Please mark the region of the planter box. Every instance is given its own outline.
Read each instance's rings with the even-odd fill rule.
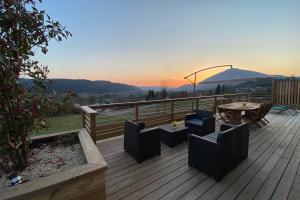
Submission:
[[[85,129],[78,130],[78,137],[86,159],[86,164],[63,171],[59,173],[28,182],[21,185],[0,190],[0,199],[9,199],[36,200],[71,199],[83,199],[96,200],[105,199],[105,170],[107,169],[107,165],[95,144],[88,133]],[[33,137],[33,141],[45,141],[50,138],[60,136],[64,134],[68,134],[68,132],[63,133],[53,134],[50,135]]]

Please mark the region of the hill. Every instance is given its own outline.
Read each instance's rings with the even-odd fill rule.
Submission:
[[[231,68],[233,69],[228,69],[224,71],[214,75],[202,81],[204,82],[208,82],[227,81],[236,79],[240,79],[259,78],[265,78],[274,77],[274,76],[266,74],[254,71],[238,69],[236,68]],[[197,85],[197,90],[208,90],[216,88],[216,87],[218,84],[219,83],[201,84]],[[176,90],[192,90],[193,88],[190,83],[186,85],[181,86]],[[240,81],[240,82],[231,83],[227,83],[227,85],[236,85],[241,83],[244,81]],[[281,76],[275,76],[276,77],[283,77]]]
[[[109,81],[99,80],[94,81],[82,79],[49,79],[52,81],[51,88],[57,93],[64,93],[70,91],[72,91],[78,93],[92,93],[96,94],[113,93],[133,93],[139,92],[143,91],[139,88],[135,86],[119,83],[114,83]],[[21,79],[21,83],[29,87],[33,84],[31,79]]]

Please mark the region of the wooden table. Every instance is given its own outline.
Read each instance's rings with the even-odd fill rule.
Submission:
[[[236,124],[241,124],[242,118],[242,112],[245,111],[251,111],[260,109],[261,103],[243,102],[233,102],[235,103],[223,104],[218,106],[218,108],[225,110],[226,112],[230,112],[230,119],[229,119],[231,123]]]

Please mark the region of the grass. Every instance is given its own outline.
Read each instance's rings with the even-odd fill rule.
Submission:
[[[74,130],[82,128],[81,115],[79,114],[73,114],[69,115],[65,115],[63,116],[51,117],[46,119],[48,126],[46,129],[35,131],[31,134],[32,136],[39,135],[54,133],[62,132],[65,131]]]

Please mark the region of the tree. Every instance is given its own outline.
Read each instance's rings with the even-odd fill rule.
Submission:
[[[167,92],[166,88],[162,88],[160,91],[160,98],[162,99],[166,99],[167,97]]]
[[[36,127],[43,124],[42,122],[43,114],[48,107],[50,99],[47,94],[47,87],[49,83],[47,80],[48,68],[39,64],[34,58],[35,52],[40,51],[47,55],[49,41],[53,39],[59,41],[72,35],[58,21],[54,21],[44,11],[37,8],[36,0],[0,0],[0,157],[0,165],[8,172],[14,170],[22,170],[27,166],[28,134]],[[33,79],[34,84],[32,88],[26,89],[19,81],[20,77],[24,77]],[[42,0],[38,1],[42,4]]]
[[[222,85],[222,93],[225,94],[226,90],[225,85]]]
[[[220,94],[221,92],[221,87],[219,83],[216,88],[215,94]]]
[[[148,93],[146,97],[146,101],[153,100],[155,99],[156,95],[154,91],[155,90],[148,90]]]

